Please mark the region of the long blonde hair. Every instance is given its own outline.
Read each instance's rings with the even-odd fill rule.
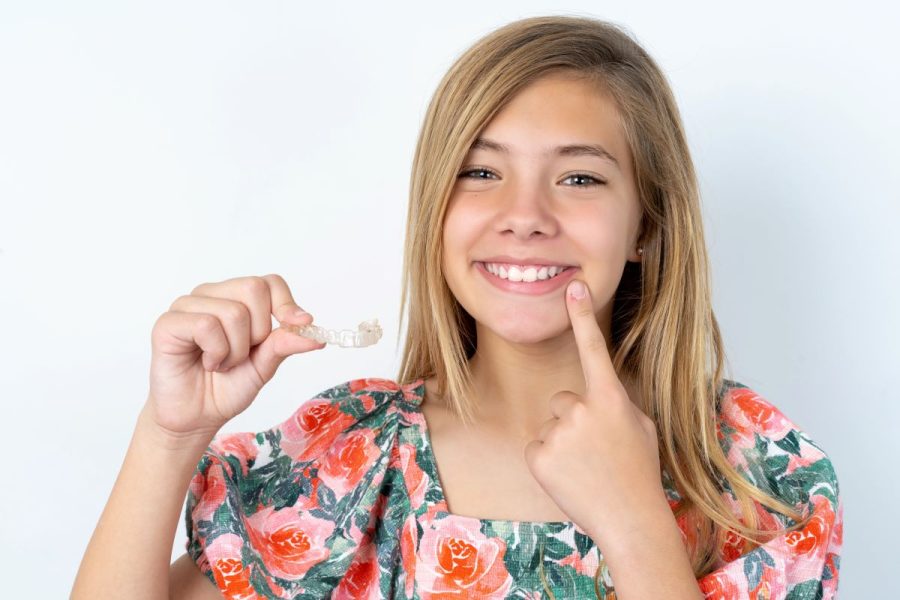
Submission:
[[[481,38],[455,61],[432,96],[417,143],[412,170],[403,270],[400,323],[408,304],[409,320],[398,381],[404,384],[435,375],[439,393],[464,423],[473,422],[472,383],[468,362],[476,349],[475,320],[459,305],[446,283],[441,269],[442,229],[447,204],[463,161],[479,132],[514,94],[544,75],[562,72],[594,82],[615,100],[633,160],[634,175],[644,216],[639,245],[643,247],[642,263],[627,263],[615,296],[612,327],[613,362],[618,373],[634,378],[647,405],[639,407],[657,423],[661,464],[683,499],[673,513],[688,522],[687,549],[697,579],[717,568],[725,542],[736,534],[744,539],[742,555],[775,536],[803,527],[808,519],[769,491],[757,488],[730,464],[718,440],[717,413],[724,386],[723,371],[727,363],[720,332],[711,304],[710,270],[704,237],[698,185],[678,108],[667,80],[655,61],[625,30],[616,24],[580,16],[539,16],[512,22]],[[790,518],[796,524],[777,531],[760,529],[756,501]],[[737,519],[722,493],[725,483],[741,508],[742,517]]]

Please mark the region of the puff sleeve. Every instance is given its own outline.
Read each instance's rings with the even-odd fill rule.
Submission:
[[[187,535],[186,549],[204,575],[212,581],[227,599],[292,598],[353,597],[353,589],[378,584],[379,560],[392,561],[392,548],[376,550],[372,542],[385,518],[383,511],[394,502],[386,476],[390,457],[396,453],[397,421],[391,401],[399,389],[391,380],[355,379],[324,390],[302,404],[285,422],[260,433],[221,433],[215,437],[199,461],[188,491],[184,516]]]
[[[771,403],[742,384],[737,383],[723,398],[720,425],[720,440],[731,463],[737,466],[751,482],[805,514],[813,513],[806,527],[774,538],[742,555],[733,547],[727,562],[697,581],[707,600],[729,600],[751,598],[767,598],[773,600],[828,600],[836,598],[842,541],[843,504],[834,467],[827,453]],[[757,510],[764,528],[778,529],[793,524],[788,518],[757,503]],[[735,535],[734,542],[744,541]]]

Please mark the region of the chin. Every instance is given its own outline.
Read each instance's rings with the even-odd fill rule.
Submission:
[[[557,337],[563,331],[558,331],[547,324],[533,324],[519,326],[518,324],[505,327],[494,327],[484,324],[481,325],[489,330],[497,337],[511,343],[525,345],[538,344]]]

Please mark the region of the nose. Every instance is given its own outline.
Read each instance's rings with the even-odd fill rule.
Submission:
[[[550,201],[550,195],[537,183],[530,184],[524,181],[518,184],[508,184],[501,193],[505,195],[501,203],[496,219],[496,230],[502,234],[510,232],[518,239],[526,240],[539,236],[552,237],[558,231],[558,223],[551,210]]]

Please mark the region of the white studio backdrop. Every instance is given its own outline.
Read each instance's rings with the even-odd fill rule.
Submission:
[[[0,499],[0,563],[7,574],[4,597],[65,598],[120,467],[148,387],[151,326],[176,298],[201,283],[248,275],[281,274],[318,324],[342,330],[377,317],[386,332],[377,345],[359,350],[336,347],[289,358],[251,407],[223,431],[259,431],[280,422],[316,392],[357,377],[395,377],[399,366],[398,318],[402,252],[413,150],[428,100],[451,62],[476,39],[511,20],[543,14],[577,14],[607,19],[626,26],[663,67],[677,96],[702,186],[705,227],[713,264],[715,305],[735,378],[762,394],[824,447],[833,460],[845,501],[846,532],[841,566],[840,597],[873,599],[886,589],[896,530],[889,503],[898,496],[895,459],[900,450],[896,385],[898,351],[899,169],[898,9],[886,3],[759,2],[735,7],[716,2],[555,3],[519,1],[495,2],[321,5],[295,2],[3,3],[0,10],[0,373],[6,467]],[[183,519],[173,546],[173,559],[185,552]]]

